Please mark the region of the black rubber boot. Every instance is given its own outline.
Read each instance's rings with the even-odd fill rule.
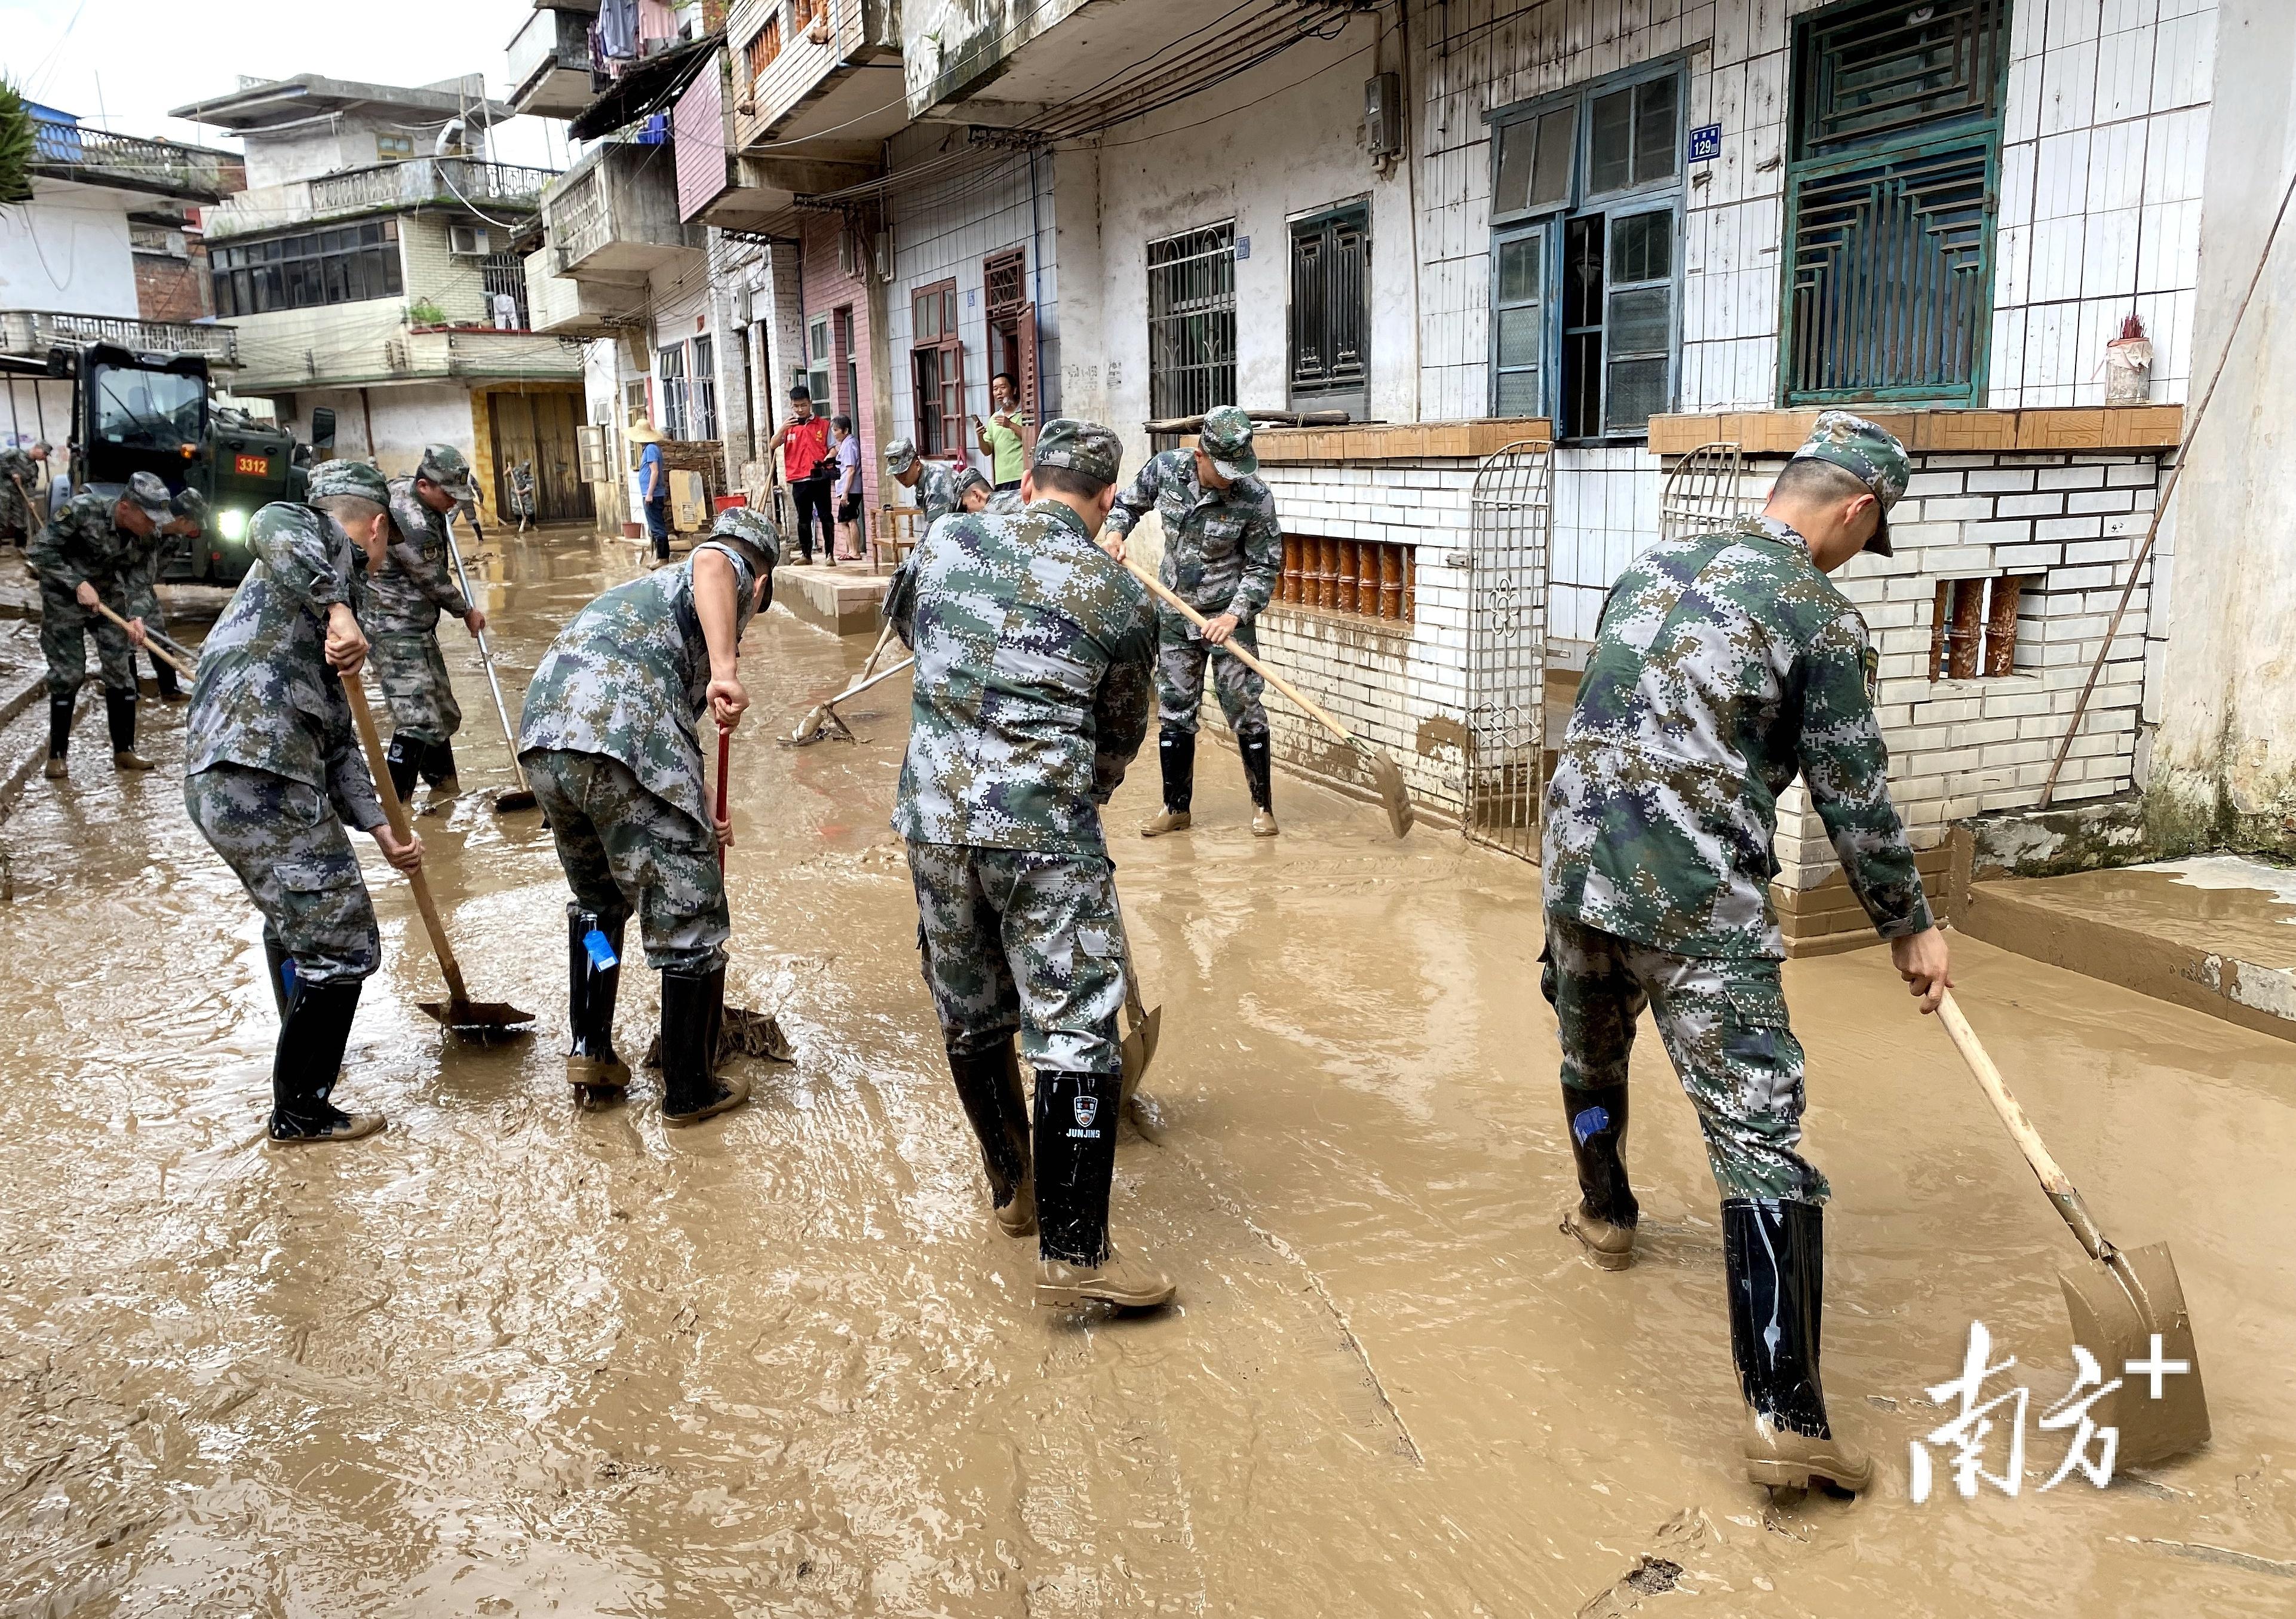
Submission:
[[[1168,724],[1160,729],[1159,756],[1162,777],[1163,810],[1142,826],[1143,837],[1153,837],[1189,828],[1192,823],[1190,811],[1196,741],[1196,734]]]
[[[394,735],[386,752],[386,766],[391,784],[402,805],[409,801],[416,785],[422,759],[423,744],[410,737]]]
[[[750,1091],[746,1080],[721,1078],[713,1071],[722,1023],[725,966],[721,965],[703,974],[666,971],[662,974],[661,1039],[664,1122],[674,1126],[690,1125],[728,1110],[746,1100]]]
[[[274,1145],[292,1146],[356,1139],[383,1129],[384,1121],[379,1114],[348,1114],[335,1107],[329,1097],[340,1072],[363,982],[356,979],[319,982],[299,977],[283,1023],[275,1058],[274,1083],[275,1101],[267,1137]]]
[[[155,691],[161,701],[171,703],[184,700],[176,672],[171,665],[152,652],[148,653],[152,672]]]
[[[1628,1086],[1623,1083],[1587,1089],[1563,1089],[1567,1128],[1575,1161],[1581,1197],[1576,1207],[1565,1212],[1562,1229],[1587,1245],[1590,1259],[1605,1269],[1624,1269],[1633,1262],[1633,1229],[1638,1220],[1638,1204],[1631,1190],[1620,1152],[1628,1125]]]
[[[152,761],[138,754],[135,749],[139,698],[134,689],[119,690],[107,688],[105,694],[106,713],[115,766],[121,770],[140,771],[154,768]]]
[[[420,775],[431,786],[434,795],[451,793],[456,790],[457,775],[455,759],[450,742],[442,741],[422,744]]]
[[[1020,1238],[1036,1230],[1029,1114],[1013,1041],[1009,1036],[988,1051],[967,1055],[948,1052],[947,1060],[958,1096],[979,1141],[998,1223],[1007,1235]]]
[[[1745,1456],[1751,1480],[1775,1487],[1806,1488],[1813,1475],[1854,1492],[1871,1483],[1872,1463],[1858,1451],[1832,1435],[1820,1376],[1821,1318],[1824,1283],[1822,1210],[1816,1204],[1790,1201],[1732,1198],[1722,1204],[1728,1307],[1733,1352],[1749,1414]]]
[[[1089,1074],[1039,1069],[1036,1076],[1033,1152],[1041,1257],[1084,1267],[1099,1267],[1109,1254],[1108,1216],[1121,1086],[1121,1073]]]
[[[51,696],[49,707],[49,737],[47,760],[44,773],[47,779],[62,779],[68,773],[66,761],[76,704],[73,697],[58,698]]]
[[[266,933],[263,944],[267,975],[275,1007],[283,1023],[286,1019],[291,994],[292,962],[282,945]]]
[[[593,1089],[627,1090],[631,1072],[613,1049],[611,1035],[620,972],[619,959],[626,918],[606,925],[597,915],[569,903],[568,916],[570,1050],[565,1063],[568,1082],[586,1094]],[[616,965],[604,967],[593,957],[588,941],[593,931],[600,934]]]
[[[1256,836],[1276,836],[1279,830],[1272,811],[1272,738],[1264,731],[1239,737],[1239,748],[1249,792],[1255,811],[1251,826]]]

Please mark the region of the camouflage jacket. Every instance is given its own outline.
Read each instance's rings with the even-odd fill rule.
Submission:
[[[29,521],[24,502],[28,497],[36,511],[40,498],[39,464],[20,448],[11,447],[0,449],[0,527],[28,532],[36,525]]]
[[[627,764],[648,790],[708,827],[714,822],[706,801],[698,731],[709,678],[709,653],[694,601],[693,560],[707,549],[729,558],[736,571],[736,638],[750,621],[756,575],[748,562],[728,547],[703,540],[685,560],[608,590],[580,611],[546,650],[526,695],[520,730],[519,750],[554,749],[604,755]]]
[[[1283,566],[1282,533],[1272,493],[1258,477],[1243,477],[1224,490],[1210,490],[1198,482],[1193,450],[1175,449],[1155,456],[1143,465],[1131,486],[1120,494],[1106,522],[1110,531],[1124,536],[1152,508],[1158,512],[1165,538],[1160,573],[1163,582],[1208,617],[1231,612],[1247,624],[1270,602]]]
[[[1772,518],[1753,517],[1728,530],[1660,544],[1634,561],[1611,590],[1546,797],[1542,875],[1547,911],[1656,949],[1696,957],[1782,957],[1782,940],[1769,902],[1777,796],[1800,773],[1857,897],[1883,937],[1898,938],[1931,925],[1912,851],[1887,788],[1887,756],[1868,687],[1876,665],[1863,618],[1814,565],[1799,534]]]
[[[1152,703],[1157,618],[1146,591],[1091,540],[1075,513],[1056,501],[1039,501],[1016,515],[959,514],[935,524],[891,583],[886,610],[902,639],[916,650],[911,734],[891,826],[905,839],[926,842],[1074,853],[1102,853],[1104,846],[1096,807],[1108,801],[1145,737]]]
[[[392,533],[384,566],[368,581],[369,610],[361,619],[368,634],[428,634],[435,630],[440,610],[462,619],[471,609],[448,574],[447,518],[423,505],[414,492],[415,479],[408,477],[390,481]]]
[[[223,762],[251,767],[323,789],[348,825],[366,831],[384,821],[340,681],[324,662],[327,611],[340,602],[357,612],[365,604],[365,554],[328,514],[308,506],[280,501],[256,512],[247,531],[254,563],[202,646],[186,718],[186,776]]]
[[[173,541],[156,527],[149,537],[139,539],[122,534],[127,548],[127,559],[121,574],[123,593],[130,605],[129,615],[155,619],[159,605],[156,589],[164,560]]]
[[[955,486],[955,474],[946,462],[921,458],[919,481],[910,493],[921,510],[920,533],[939,519],[960,509]]]
[[[136,539],[116,525],[113,515],[117,497],[86,492],[75,495],[45,525],[29,548],[28,559],[34,571],[53,587],[72,593],[82,581],[93,582],[108,603],[118,610],[134,571]]]

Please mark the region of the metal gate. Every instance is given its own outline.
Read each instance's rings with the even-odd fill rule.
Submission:
[[[1745,491],[1743,459],[1740,445],[1718,440],[1706,444],[1680,457],[1666,475],[1661,487],[1660,540],[1670,540],[1727,527],[1759,508],[1757,498]]]
[[[1470,578],[1467,686],[1469,748],[1465,777],[1464,830],[1468,838],[1536,863],[1539,857],[1539,818],[1547,746],[1545,706],[1552,451],[1546,442],[1523,440],[1488,456],[1477,473],[1471,495]]]

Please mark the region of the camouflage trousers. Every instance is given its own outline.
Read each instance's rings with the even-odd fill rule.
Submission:
[[[393,719],[393,735],[428,744],[447,743],[458,730],[463,719],[435,632],[379,632],[371,637],[369,660]]]
[[[1125,999],[1127,954],[1111,864],[1105,857],[910,842],[906,848],[920,912],[919,939],[924,977],[933,998],[947,1048],[957,1056],[980,1055],[1019,1032],[1021,1055],[1036,1068],[1066,1072],[1114,1074],[1122,1071],[1118,1018]]]
[[[556,851],[574,897],[583,908],[597,914],[610,931],[636,912],[640,919],[647,966],[653,970],[699,974],[723,965],[731,925],[713,832],[644,786],[628,765],[607,755],[537,747],[521,754],[528,778],[555,840]]]
[[[73,591],[54,581],[44,579],[41,585],[42,597],[41,647],[47,664],[49,694],[53,700],[75,697],[86,678],[86,638],[94,636],[104,686],[111,691],[135,690],[134,653],[126,632],[94,611],[81,605]],[[115,596],[104,603],[124,617],[133,616]]]
[[[1193,733],[1197,730],[1207,661],[1219,703],[1232,732],[1239,737],[1267,735],[1268,726],[1261,698],[1265,681],[1235,658],[1192,636],[1193,625],[1168,606],[1160,606],[1156,678],[1160,725]],[[1232,639],[1255,656],[1259,651],[1253,625],[1240,624]]]
[[[343,825],[321,789],[268,771],[231,763],[217,763],[186,777],[184,800],[191,820],[238,876],[265,918],[265,938],[294,962],[298,977],[316,982],[364,979],[377,970],[381,945],[369,894]]]
[[[1798,1152],[1804,1101],[1804,1052],[1790,1030],[1777,960],[1686,957],[1644,947],[1574,921],[1548,916],[1541,989],[1557,1014],[1565,1091],[1626,1084],[1636,1020],[1646,1005],[1702,1127],[1711,1170],[1724,1198],[1781,1199],[1823,1204],[1831,1194],[1826,1179]]]

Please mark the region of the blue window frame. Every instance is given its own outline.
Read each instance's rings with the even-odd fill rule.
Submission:
[[[1678,361],[1685,77],[1677,57],[1642,66],[1554,96],[1491,113],[1493,163],[1490,409],[1496,415],[1549,415],[1562,442],[1645,438],[1649,417],[1672,407]]]

